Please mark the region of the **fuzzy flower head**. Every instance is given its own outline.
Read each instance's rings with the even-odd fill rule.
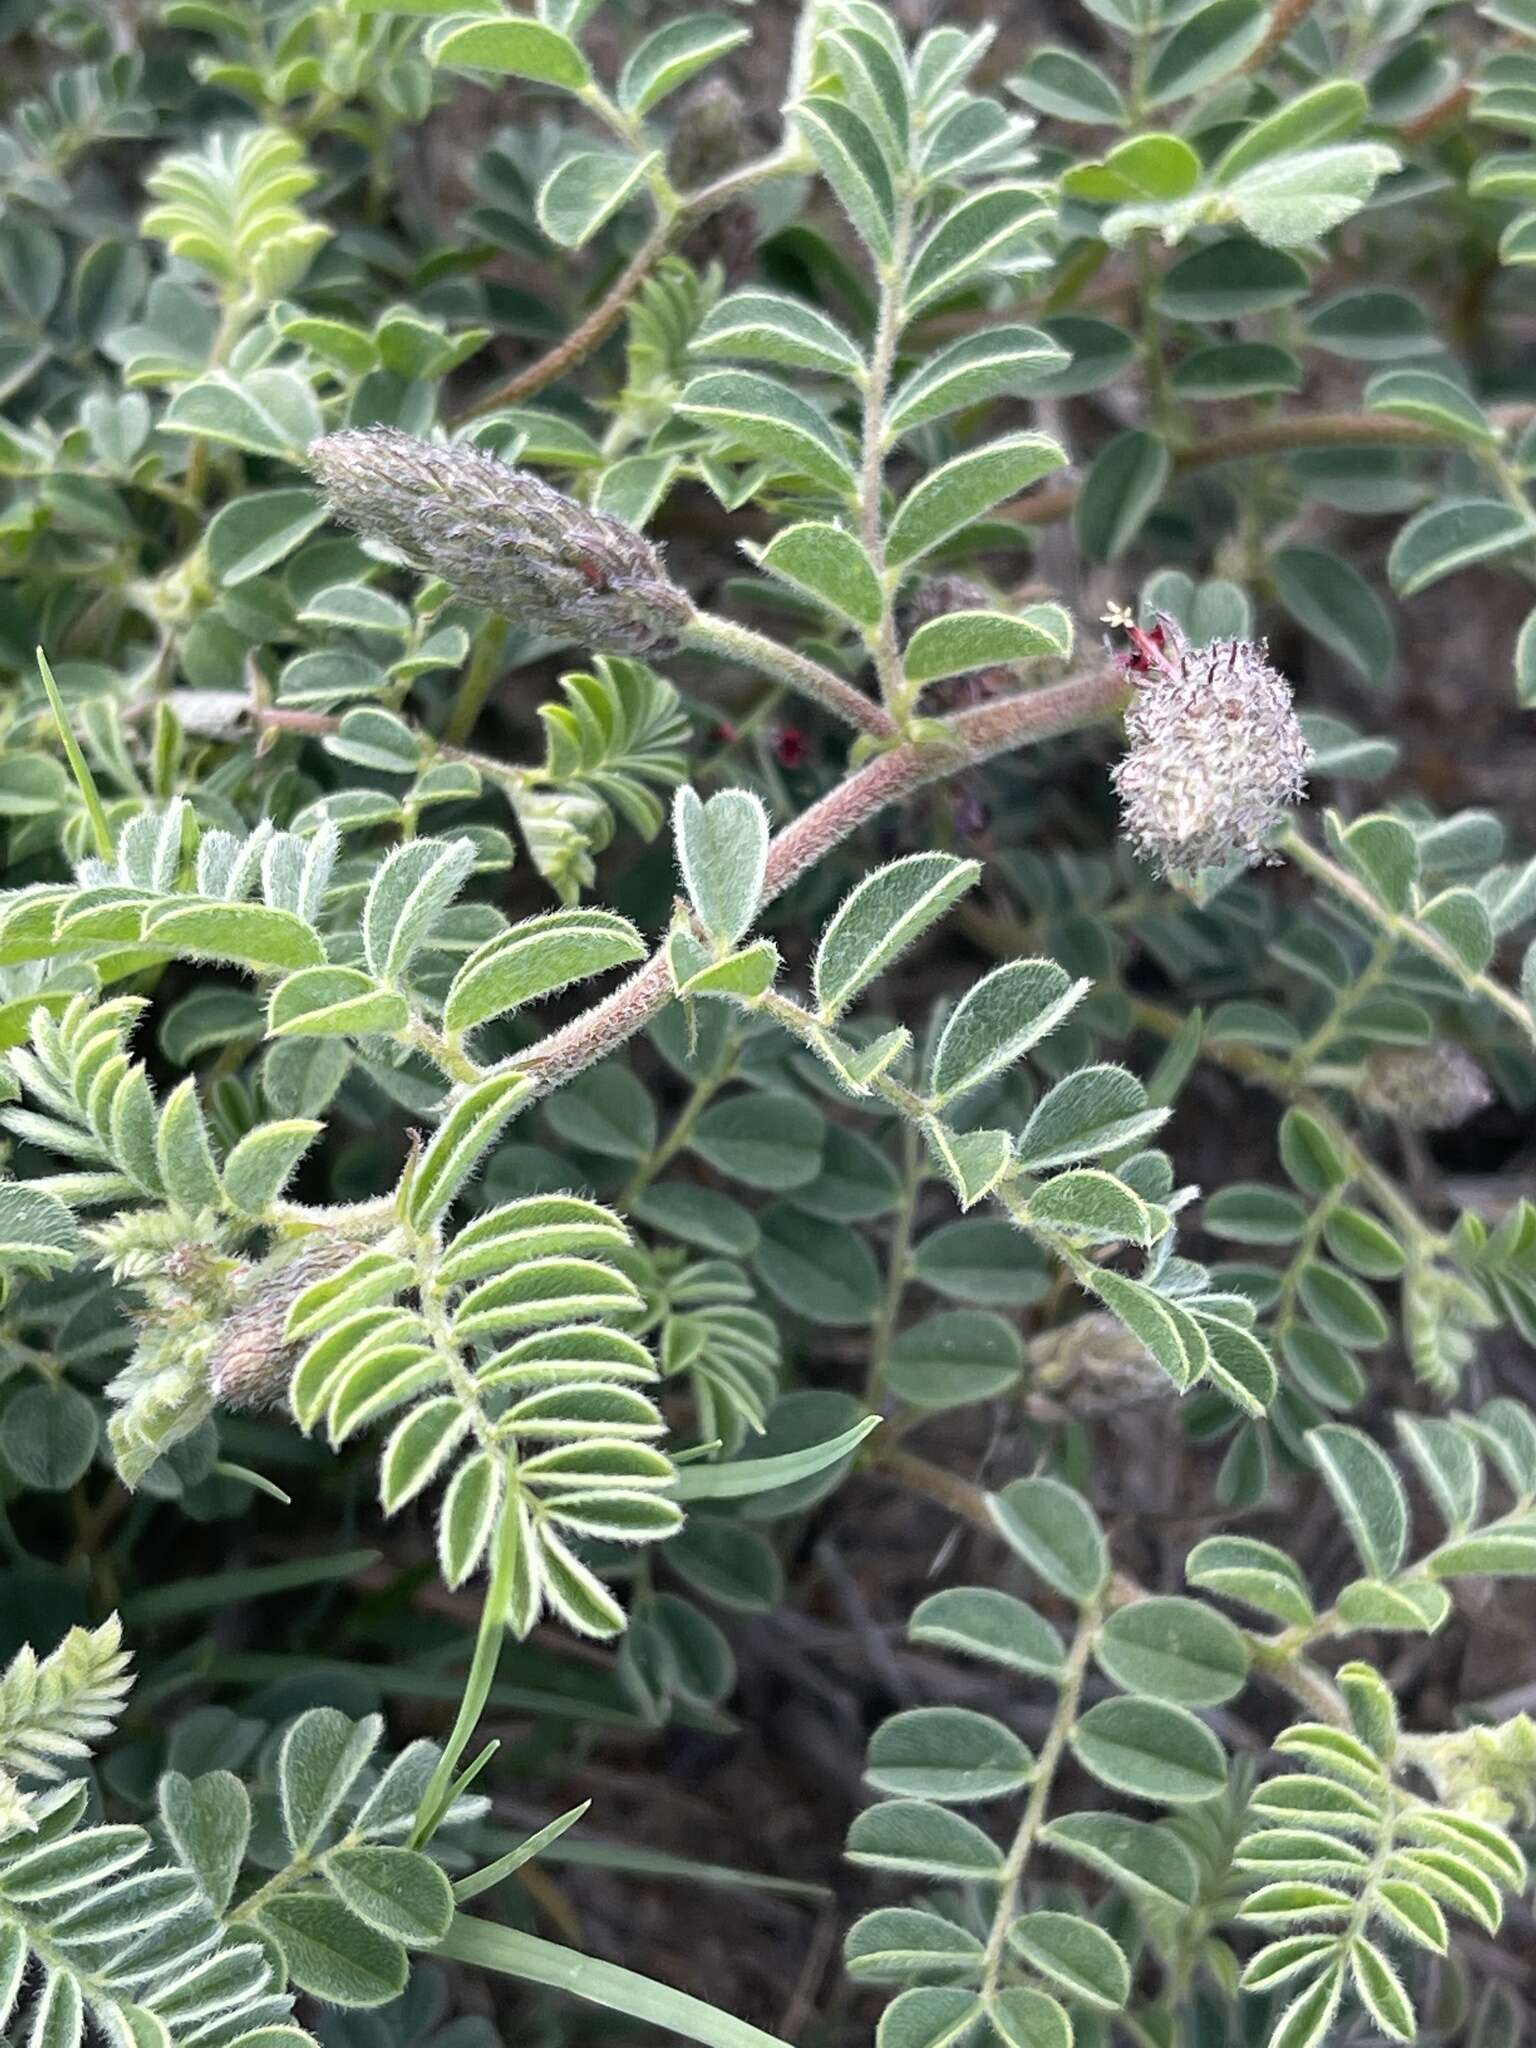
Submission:
[[[292,1251],[282,1251],[246,1270],[236,1280],[230,1314],[219,1324],[207,1365],[213,1398],[229,1408],[258,1408],[271,1405],[282,1398],[306,1343],[289,1339],[286,1332],[288,1313],[306,1288],[344,1269],[366,1246],[333,1237]]]
[[[657,548],[621,520],[592,510],[535,477],[473,446],[436,444],[390,428],[340,431],[312,443],[308,459],[336,517],[364,536],[389,542],[418,567],[443,579],[465,598],[503,614],[530,632],[579,641],[595,651],[642,657],[672,653],[693,613],[689,598],[668,579]]]
[[[1126,719],[1130,749],[1113,772],[1126,833],[1137,853],[1169,875],[1222,865],[1236,857],[1251,866],[1269,859],[1268,844],[1290,806],[1303,797],[1310,754],[1293,707],[1290,685],[1269,663],[1265,644],[1224,638],[1193,649],[1175,621],[1163,615],[1146,631],[1119,617],[1134,645],[1124,664],[1137,685]]]
[[[1485,1070],[1471,1054],[1453,1041],[1440,1041],[1427,1046],[1376,1048],[1367,1058],[1358,1098],[1369,1107],[1410,1130],[1447,1130],[1457,1127],[1489,1105],[1494,1095]]]

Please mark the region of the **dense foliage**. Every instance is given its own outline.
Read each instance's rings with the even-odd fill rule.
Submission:
[[[729,1735],[740,1629],[801,1599],[813,1554],[869,1645],[868,1742],[852,1826],[815,1871],[844,1895],[843,1987],[796,2038],[911,2048],[1516,2039],[1533,1984],[1523,1835],[1536,1826],[1530,1663],[1497,1705],[1418,1676],[1536,1577],[1536,1207],[1505,1173],[1447,1179],[1436,1133],[1519,1129],[1536,1105],[1536,820],[1440,801],[1455,779],[1409,773],[1407,687],[1454,603],[1488,611],[1536,575],[1536,380],[1521,358],[1536,251],[1536,13],[1349,0],[1087,0],[1048,42],[850,0],[690,14],[616,0],[541,0],[536,15],[435,0],[63,0],[6,6],[9,124],[0,136],[0,802],[7,866],[0,906],[0,1636],[0,2014],[28,2048],[350,2048],[677,2035],[726,2048],[781,2038],[670,1986],[638,1942],[616,1963],[533,1931],[585,1807],[508,1828],[509,1796],[554,1811],[564,1776],[619,1730],[665,1775],[669,1728]],[[817,1533],[833,1501],[903,1494],[967,1535],[876,1612]],[[687,1862],[590,1842],[589,1865],[770,1890],[747,1816]],[[1482,635],[1465,705],[1536,706],[1536,617]],[[1183,1578],[1151,1578],[1132,1482],[1177,1455]]]

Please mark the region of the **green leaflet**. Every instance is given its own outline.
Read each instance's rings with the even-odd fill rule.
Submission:
[[[1062,464],[1067,458],[1057,443],[1043,434],[1017,434],[955,457],[918,484],[901,503],[886,533],[887,561],[900,567],[931,551],[949,537]]]
[[[869,981],[885,969],[978,878],[979,864],[938,853],[912,855],[869,876],[848,896],[820,938],[813,971],[815,993],[824,1017],[835,1017]]]
[[[679,867],[694,908],[708,935],[722,945],[732,945],[746,932],[756,914],[762,892],[769,833],[767,816],[761,801],[747,791],[727,790],[704,803],[690,787],[680,788],[674,807],[674,835]]]
[[[783,2048],[777,2038],[705,2003],[641,1975],[528,1934],[458,1914],[438,1954],[568,1992],[626,2016],[659,2025],[709,2048]]]
[[[449,1030],[462,1031],[612,967],[643,959],[646,946],[628,921],[602,911],[571,911],[554,912],[525,922],[488,943],[465,962],[450,987],[444,1009],[444,1023]]]
[[[847,1457],[879,1425],[880,1417],[868,1416],[830,1440],[795,1451],[715,1465],[690,1465],[678,1473],[675,1495],[680,1500],[734,1498],[772,1489],[813,1475]]]
[[[510,74],[570,89],[579,89],[588,78],[586,63],[571,39],[541,22],[515,20],[467,20],[462,16],[451,16],[428,37],[426,48],[432,61],[445,67]]]
[[[525,1075],[510,1072],[474,1085],[450,1110],[411,1174],[404,1196],[405,1213],[418,1228],[441,1216],[475,1167],[485,1149],[533,1091]]]
[[[687,416],[708,425],[726,447],[740,447],[766,461],[843,492],[852,488],[853,469],[845,446],[824,415],[788,385],[754,372],[732,370],[711,372],[692,379],[678,401]]]

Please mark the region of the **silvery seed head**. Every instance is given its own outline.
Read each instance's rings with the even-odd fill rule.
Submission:
[[[1137,687],[1125,720],[1131,748],[1113,772],[1125,832],[1138,854],[1168,874],[1221,865],[1235,856],[1252,866],[1268,858],[1268,844],[1288,808],[1302,797],[1310,754],[1293,707],[1290,685],[1270,664],[1263,643],[1226,639],[1192,650],[1177,623],[1163,616],[1151,632],[1131,629],[1135,652],[1127,665]]]
[[[460,595],[506,616],[531,632],[577,640],[595,651],[643,657],[673,652],[694,611],[688,597],[668,579],[656,547],[622,521],[582,505],[536,477],[471,446],[435,444],[389,428],[341,431],[312,443],[308,459],[337,517],[363,535],[388,541],[417,566],[449,582]]]
[[[216,1327],[208,1360],[208,1378],[214,1398],[229,1408],[260,1408],[281,1400],[305,1345],[288,1340],[286,1326],[289,1311],[306,1288],[346,1267],[365,1247],[360,1243],[335,1238],[305,1246],[298,1251],[278,1254],[246,1270],[236,1284],[231,1311]]]
[[[1444,1040],[1424,1047],[1378,1048],[1368,1056],[1359,1093],[1361,1102],[1409,1129],[1446,1130],[1459,1126],[1493,1101],[1492,1089],[1483,1068],[1462,1046]]]

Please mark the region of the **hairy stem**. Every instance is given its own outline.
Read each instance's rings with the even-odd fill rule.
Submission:
[[[1316,0],[1279,0],[1272,13],[1263,37],[1241,68],[1250,72],[1260,69],[1284,44],[1299,25],[1311,12]]]
[[[681,232],[766,180],[804,168],[805,154],[794,145],[787,145],[688,194],[679,195],[672,210],[659,213],[644,240],[597,304],[563,339],[535,360],[453,414],[456,425],[504,407],[521,404],[567,374],[599,347],[621,320],[632,301]]]
[[[722,207],[775,177],[807,172],[815,167],[808,151],[796,140],[790,140],[769,154],[723,174],[708,184],[680,196],[680,215],[686,224],[694,225]]]
[[[812,700],[841,721],[874,738],[892,738],[898,729],[892,717],[880,706],[822,664],[747,627],[707,614],[696,614],[685,633],[685,645],[693,652],[715,654],[726,660],[765,674]]]
[[[774,900],[835,847],[883,809],[929,783],[1000,754],[1116,716],[1126,700],[1126,684],[1120,671],[1102,666],[1034,692],[960,712],[945,723],[949,744],[907,742],[877,755],[778,833],[770,843],[760,907]],[[515,1057],[518,1070],[529,1075],[540,1094],[550,1093],[645,1027],[672,997],[665,955],[661,950],[605,1000]]]
[[[1461,79],[1454,84],[1428,107],[1401,124],[1400,131],[1405,140],[1411,143],[1421,141],[1433,135],[1452,118],[1464,110],[1471,100],[1471,87],[1467,80]]]
[[[495,1677],[510,1605],[518,1532],[515,1496],[508,1490],[493,1539],[494,1553],[491,1579],[481,1611],[474,1652],[454,1725],[418,1808],[409,1846],[418,1849],[429,1839],[445,1808],[456,1770],[485,1709]]]
[[[1360,881],[1292,828],[1278,842],[1278,847],[1366,918],[1372,925],[1434,961],[1469,991],[1498,1009],[1518,1026],[1525,1039],[1536,1047],[1536,1016],[1518,996],[1488,975],[1470,968],[1460,954],[1439,933],[1412,917],[1391,911]]]
[[[688,627],[685,643],[692,652],[714,654],[737,666],[748,668],[815,702],[840,721],[876,739],[892,739],[898,728],[884,709],[822,664],[749,628],[701,612]],[[442,742],[435,745],[441,758],[466,762],[495,784],[523,783],[526,771],[458,744],[467,735],[493,679],[499,647],[485,656],[485,672],[478,676],[479,649],[465,678]],[[340,731],[338,715],[280,706],[254,705],[238,692],[204,694],[229,699],[229,724],[232,737],[243,721],[252,720],[261,728],[322,737]]]
[[[322,737],[339,732],[342,721],[338,715],[277,706],[257,705],[231,691],[231,717],[252,722],[262,731],[289,732],[308,737]],[[480,752],[436,740],[412,727],[413,736],[427,746],[436,758],[464,763],[474,768],[486,781],[509,792],[521,791],[532,772]]]
[[[666,253],[674,234],[674,220],[658,217],[638,249],[596,306],[558,343],[539,358],[460,409],[451,419],[455,426],[497,410],[521,404],[570,372],[599,346],[619,323],[632,299]]]

